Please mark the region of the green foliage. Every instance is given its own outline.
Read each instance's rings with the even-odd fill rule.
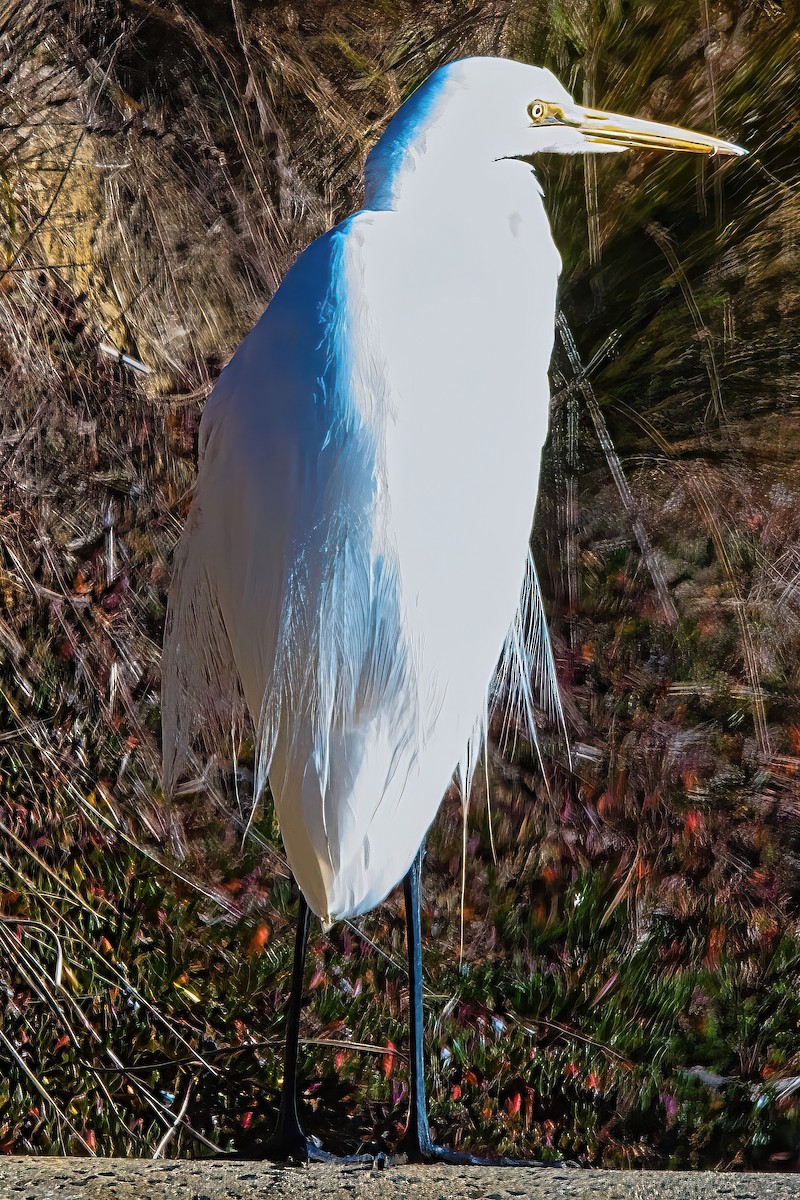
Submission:
[[[556,734],[545,730],[546,785],[528,746],[497,721],[488,798],[479,782],[469,817],[465,895],[461,896],[461,803],[448,796],[429,844],[424,903],[431,1110],[441,1139],[486,1150],[616,1165],[796,1167],[800,1114],[800,721],[800,632],[798,459],[797,24],[790,3],[560,3],[363,0],[347,4],[53,2],[7,4],[0,25],[5,54],[0,69],[0,861],[0,1148],[6,1152],[132,1154],[258,1153],[275,1124],[292,931],[292,893],[270,805],[251,814],[251,748],[205,772],[169,807],[158,790],[159,650],[170,559],[191,486],[198,415],[219,365],[247,329],[299,247],[356,203],[362,156],[390,109],[439,63],[462,53],[510,53],[552,66],[580,100],[719,130],[756,151],[730,166],[639,156],[538,163],[564,262],[563,304],[590,386],[575,387],[576,364],[557,346],[553,414],[535,537],[574,744],[574,771],[566,770]],[[333,1148],[396,1144],[406,1117],[403,909],[396,895],[362,922],[313,937],[302,1063],[307,1126]],[[627,478],[632,498],[623,502],[609,466]]]

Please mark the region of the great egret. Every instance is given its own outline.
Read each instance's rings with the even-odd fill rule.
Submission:
[[[199,476],[171,587],[164,657],[164,754],[166,790],[172,791],[196,735],[229,737],[240,696],[257,730],[257,792],[269,781],[289,863],[301,893],[277,1153],[298,1159],[317,1156],[301,1129],[296,1106],[297,1041],[309,907],[327,924],[368,911],[405,878],[411,1001],[411,1117],[405,1146],[411,1158],[471,1161],[431,1143],[423,1084],[419,879],[422,843],[457,765],[466,790],[485,729],[489,687],[500,655],[530,714],[532,658],[543,648],[542,625],[521,613],[533,578],[528,546],[549,407],[548,378],[560,263],[529,156],[614,151],[630,147],[740,155],[743,149],[714,137],[578,106],[550,71],[503,59],[469,58],[439,68],[399,109],[366,160],[364,207],[315,241],[298,257],[263,315],[220,376],[201,419]]]

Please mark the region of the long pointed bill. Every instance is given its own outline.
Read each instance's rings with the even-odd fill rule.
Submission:
[[[748,152],[742,147],[715,137],[673,126],[577,106],[535,100],[527,108],[533,126],[563,126],[575,129],[580,132],[586,142],[611,149],[644,148],[666,151],[681,151],[711,155],[741,156]]]
[[[597,110],[575,107],[578,120],[574,123],[589,143],[604,144],[621,148],[644,148],[665,151],[680,151],[703,154],[740,156],[748,153],[745,149],[737,145],[712,136],[668,125]],[[565,123],[573,124],[568,115]]]

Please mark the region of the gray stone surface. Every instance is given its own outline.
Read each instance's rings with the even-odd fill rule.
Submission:
[[[622,1172],[586,1171],[574,1169],[503,1169],[393,1166],[385,1168],[318,1166],[282,1169],[268,1164],[224,1161],[158,1161],[92,1159],[0,1158],[0,1200],[239,1200],[341,1197],[345,1200],[537,1200],[704,1200],[718,1197],[722,1200],[800,1200],[800,1175]]]

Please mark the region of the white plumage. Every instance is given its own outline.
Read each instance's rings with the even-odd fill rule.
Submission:
[[[548,654],[538,595],[528,545],[549,407],[547,371],[552,346],[559,261],[531,165],[515,157],[545,150],[620,149],[597,133],[600,115],[578,109],[550,72],[504,60],[471,58],[438,70],[397,112],[366,162],[364,207],[301,253],[261,319],[225,368],[208,403],[201,426],[199,477],[171,589],[164,662],[164,786],[172,790],[198,732],[210,748],[229,733],[240,695],[257,729],[257,788],[269,779],[289,863],[310,906],[326,923],[363,912],[377,904],[406,873],[458,764],[466,791],[484,728],[498,658],[532,728],[531,676],[534,652]],[[558,703],[552,672],[540,668],[545,703]],[[550,103],[555,120],[528,108],[538,96]]]

